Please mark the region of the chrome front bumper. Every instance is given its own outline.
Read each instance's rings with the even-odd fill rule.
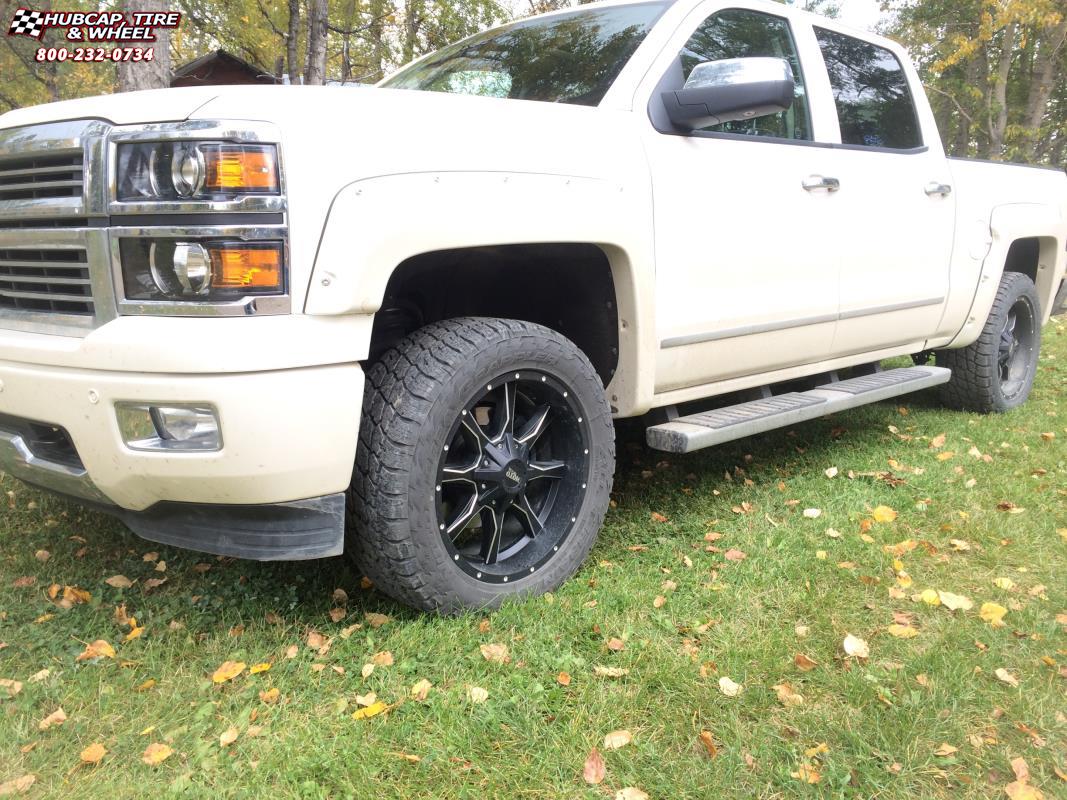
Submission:
[[[88,502],[109,505],[111,501],[96,488],[84,467],[78,467],[49,461],[34,455],[21,433],[0,427],[0,470],[29,484]]]

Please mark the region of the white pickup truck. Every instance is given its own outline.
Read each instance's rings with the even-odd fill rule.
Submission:
[[[99,97],[17,110],[0,116],[0,468],[17,479],[109,510],[147,540],[252,559],[306,559],[350,553],[380,589],[413,606],[449,612],[552,589],[576,570],[590,550],[608,507],[615,463],[613,418],[648,415],[648,445],[677,454],[941,383],[950,405],[990,413],[1023,404],[1035,376],[1041,332],[1065,274],[1067,179],[1060,171],[947,160],[915,70],[895,43],[772,3],[749,0],[622,0],[543,15],[481,33],[403,68],[376,88],[206,87]],[[880,360],[910,355],[916,366],[881,371]]]

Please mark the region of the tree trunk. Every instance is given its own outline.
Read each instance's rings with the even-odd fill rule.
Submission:
[[[151,47],[153,51],[153,60],[140,62],[126,61],[118,61],[118,74],[119,92],[165,88],[169,87],[171,79],[170,30],[157,28],[153,31],[156,38],[155,42],[129,42],[124,45]],[[121,7],[125,13],[170,11],[170,0],[123,0]]]
[[[1002,158],[1004,151],[1004,140],[1008,119],[1007,91],[1017,27],[1016,22],[1011,22],[1005,27],[995,79],[990,99],[989,112],[990,156],[995,159]]]
[[[1067,38],[1067,14],[1055,28],[1045,30],[1045,35],[1040,37],[1037,42],[1037,54],[1034,60],[1032,77],[1029,90],[1026,110],[1025,123],[1028,130],[1023,154],[1028,162],[1032,159],[1039,132],[1056,79],[1056,75],[1060,52]]]
[[[372,0],[370,5],[371,23],[368,31],[372,45],[372,55],[371,74],[365,77],[367,81],[376,83],[384,77],[385,52],[383,39],[384,35],[383,19],[385,15],[385,5],[384,0]]]
[[[307,67],[305,75],[305,83],[312,85],[322,85],[325,80],[328,9],[327,0],[311,0],[309,10],[308,35],[308,50]]]
[[[420,11],[422,7],[422,0],[406,0],[405,9],[403,51],[403,60],[405,64],[413,60],[417,46],[418,35],[422,22]]]
[[[287,47],[286,60],[288,75],[290,83],[296,83],[300,82],[301,68],[299,57],[299,39],[301,26],[300,13],[300,0],[288,0],[288,9],[289,13],[288,28],[286,43]]]

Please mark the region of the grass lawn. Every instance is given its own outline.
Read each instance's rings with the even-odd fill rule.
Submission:
[[[1047,327],[1037,386],[1027,407],[1007,415],[984,417],[941,410],[932,394],[911,396],[682,458],[645,450],[639,427],[621,424],[614,508],[588,565],[554,594],[492,612],[447,620],[410,612],[367,588],[341,560],[274,566],[222,559],[146,544],[107,518],[0,479],[0,677],[22,683],[0,687],[0,783],[33,774],[30,797],[149,797],[172,792],[195,796],[611,798],[628,786],[658,798],[777,797],[940,798],[1004,797],[1019,756],[1045,798],[1067,797],[1067,578],[1067,325],[1062,317]],[[598,786],[583,780],[583,765],[594,746],[602,755],[607,775]],[[389,709],[368,719],[352,718],[371,692]],[[236,678],[215,684],[212,674],[227,660],[248,665]],[[116,655],[77,659],[95,639],[108,641]],[[865,641],[870,657],[848,656],[842,646],[848,634]],[[633,740],[616,750],[604,746],[607,733],[628,730]],[[483,657],[482,645],[506,645],[507,664]],[[95,765],[81,763],[80,753],[96,743],[107,751]],[[987,602],[1006,610],[998,627],[979,614]],[[153,743],[173,751],[153,766],[142,757]],[[67,719],[42,731],[40,722],[61,707]],[[421,701],[411,690],[422,679],[433,685]],[[974,604],[954,611],[922,600],[930,600]],[[482,703],[470,699],[473,686],[488,692]]]

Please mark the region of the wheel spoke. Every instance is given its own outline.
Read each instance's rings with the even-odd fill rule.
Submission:
[[[518,513],[527,534],[530,538],[534,538],[540,534],[543,530],[543,526],[537,514],[533,509],[529,502],[528,497],[524,494],[514,500],[513,506]]]
[[[473,417],[473,414],[467,413],[462,418],[461,425],[475,441],[475,449],[480,452],[490,440],[485,432]]]
[[[567,466],[565,462],[561,461],[530,461],[529,466],[528,481],[544,478],[559,479],[563,478],[567,470]]]
[[[453,541],[454,541],[470,521],[474,518],[478,511],[478,496],[477,492],[472,492],[470,499],[446,526],[446,532]]]
[[[475,472],[479,465],[480,461],[480,457],[476,454],[471,464],[465,466],[445,465],[442,469],[442,474],[441,483],[444,484],[462,482],[473,484],[477,476]]]
[[[491,506],[484,506],[480,509],[482,525],[482,540],[481,557],[485,564],[495,564],[499,554],[503,523],[503,514]]]
[[[501,388],[502,404],[498,406],[499,410],[497,415],[500,419],[499,426],[492,441],[498,442],[507,434],[514,434],[515,420],[515,407],[518,382],[513,380],[505,383]]]
[[[1015,312],[1011,311],[1008,315],[1006,322],[1005,329],[1009,334],[1013,334],[1017,323],[1017,316]]]
[[[551,407],[546,404],[537,408],[537,409],[525,425],[523,431],[516,437],[516,441],[529,447],[532,447],[548,425],[548,418]]]

